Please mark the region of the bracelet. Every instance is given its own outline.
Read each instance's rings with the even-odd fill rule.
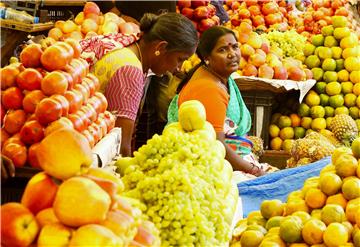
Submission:
[[[252,167],[249,173],[256,176],[261,170],[260,168],[253,163],[249,163],[253,166]]]

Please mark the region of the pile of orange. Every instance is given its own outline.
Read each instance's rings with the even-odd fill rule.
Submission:
[[[276,246],[299,246],[327,246],[329,247],[348,246],[360,247],[360,136],[353,143],[351,148],[343,147],[336,149],[332,155],[331,163],[324,167],[321,171],[319,176],[309,178],[305,181],[302,189],[292,192],[288,196],[288,201],[284,203],[279,200],[267,200],[263,201],[259,211],[255,211],[250,213],[247,218],[239,221],[233,233],[233,238],[230,246],[257,246],[261,247]]]

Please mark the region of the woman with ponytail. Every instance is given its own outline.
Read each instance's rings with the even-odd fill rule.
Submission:
[[[121,152],[122,156],[131,156],[132,152],[131,147],[131,143],[137,117],[140,106],[141,99],[144,93],[145,82],[148,72],[160,76],[168,72],[175,72],[180,68],[184,60],[188,59],[195,51],[198,43],[197,31],[191,21],[182,15],[175,13],[169,13],[158,16],[147,12],[140,21],[140,28],[141,32],[139,36],[131,35],[116,34],[96,36],[85,40],[81,42],[83,51],[82,56],[90,63],[93,73],[99,78],[101,87],[100,90],[103,91],[108,101],[108,110],[117,112],[116,126],[122,128],[122,133]]]

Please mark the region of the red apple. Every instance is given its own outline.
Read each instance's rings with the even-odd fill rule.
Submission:
[[[193,1],[189,0],[178,0],[177,2],[177,6],[181,9],[186,8],[190,8],[192,3],[191,2]]]
[[[195,1],[191,1],[191,5],[194,9],[195,8],[202,6],[206,6],[208,5],[210,1],[209,0],[205,0],[199,1],[201,0],[197,0]]]
[[[39,172],[30,179],[26,186],[23,194],[21,199],[21,203],[31,211],[35,215],[40,211],[47,208],[51,207],[55,198],[58,189],[58,185],[54,181],[51,176],[48,175],[44,172]]]
[[[84,7],[83,12],[86,19],[86,16],[90,14],[94,14],[98,15],[100,14],[100,10],[97,4],[93,2],[86,2],[85,6]]]
[[[29,246],[35,239],[39,231],[39,227],[37,222],[34,216],[31,211],[21,204],[13,202],[11,203],[6,203],[1,206],[1,243],[3,246],[16,247]]]
[[[186,7],[181,10],[181,14],[190,19],[194,18],[193,17],[194,10],[192,8]]]
[[[41,63],[40,60],[41,57],[43,52],[40,44],[30,44],[24,48],[20,54],[20,60],[24,67],[30,67],[35,68],[39,67]]]
[[[198,30],[199,32],[203,32],[210,28],[211,27],[215,26],[216,24],[216,23],[213,19],[209,18],[205,19],[202,19],[198,25]]]
[[[206,19],[210,17],[210,13],[208,8],[204,6],[199,6],[201,7],[197,7],[194,11],[193,14],[194,20],[199,20]]]
[[[274,68],[274,79],[279,79],[286,80],[288,76],[288,74],[286,68],[282,66],[277,66],[275,67]]]

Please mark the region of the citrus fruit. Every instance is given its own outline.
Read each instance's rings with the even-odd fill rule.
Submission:
[[[273,138],[279,136],[280,130],[280,129],[277,125],[273,124],[272,123],[269,127],[269,135]]]
[[[307,43],[306,43],[304,47],[303,52],[305,56],[309,56],[313,54],[314,54],[315,48],[316,48],[313,44]]]
[[[327,85],[326,83],[326,87],[325,89],[327,94],[331,96],[340,94],[341,92],[341,84],[339,82],[335,81],[331,82],[330,81]]]
[[[320,105],[323,106],[327,106],[329,103],[329,99],[330,97],[326,94],[323,93],[319,95],[320,97]]]
[[[354,106],[356,105],[356,101],[357,97],[356,95],[352,93],[349,93],[344,96],[344,100],[345,106],[349,107]]]
[[[339,27],[334,29],[333,35],[336,39],[340,40],[350,35],[350,29],[347,27]]]
[[[349,80],[349,72],[346,70],[344,69],[342,70],[337,73],[338,77],[338,81],[340,82],[344,82]]]
[[[274,113],[271,118],[271,124],[275,124],[276,125],[277,124],[280,117],[281,117],[281,113]]]
[[[311,117],[314,118],[323,118],[325,115],[325,111],[323,107],[321,106],[313,106],[312,108],[311,106],[310,113]]]
[[[327,225],[328,225],[335,222],[342,223],[345,218],[345,214],[344,210],[340,205],[332,204],[326,204],[322,209],[321,216],[321,220]]]
[[[332,58],[332,52],[331,48],[327,47],[320,47],[318,48],[318,52],[317,56],[321,59]]]
[[[240,241],[242,247],[243,246],[254,247],[259,246],[264,237],[264,234],[259,231],[251,230],[247,230],[242,233]]]
[[[338,46],[338,41],[332,36],[326,36],[324,40],[324,46],[327,47],[334,47]]]
[[[310,117],[302,117],[301,122],[301,127],[306,128],[304,129],[309,129],[311,128],[312,118]]]
[[[320,34],[316,34],[318,35],[314,35],[312,38],[312,44],[317,47],[318,46],[322,46],[324,43],[324,36]]]
[[[360,58],[360,57],[350,57],[346,58],[344,62],[344,67],[345,65],[346,70],[350,72],[359,70]]]
[[[317,244],[321,244],[323,241],[323,235],[326,229],[326,225],[320,220],[316,219],[310,219],[309,221],[305,223],[303,228],[302,231],[302,237],[304,241],[308,244],[312,245]]]
[[[312,68],[311,70],[313,74],[313,80],[314,78],[317,82],[318,81],[322,80],[324,72],[321,68]]]
[[[326,82],[332,82],[337,81],[337,72],[333,71],[325,71],[323,76],[323,80]]]
[[[342,187],[342,192],[344,196],[347,200],[351,200],[360,197],[360,179],[356,177],[350,177],[350,179],[344,181]]]
[[[340,107],[343,106],[344,102],[344,100],[343,96],[339,94],[340,95],[336,95],[330,96],[329,101],[330,106],[334,108]]]
[[[281,150],[283,140],[280,137],[277,137],[273,138],[270,142],[270,148],[273,150]]]
[[[283,214],[284,210],[284,203],[283,203],[279,200],[276,199],[272,200],[264,200],[261,204],[260,211],[262,215],[265,219],[268,219],[274,216],[280,216]]]
[[[305,59],[305,63],[308,68],[310,69],[315,68],[320,66],[321,62],[319,58],[317,58],[319,57],[315,55],[311,55],[309,56]]]
[[[297,219],[295,218],[300,218],[296,216],[292,216],[288,218],[286,218],[281,222],[280,227],[279,234],[282,240],[283,240],[288,243],[292,243],[301,241],[301,236],[302,226],[301,219]]]
[[[327,117],[333,117],[334,115],[334,108],[330,106],[326,106],[324,107],[325,113],[325,117],[329,118]]]
[[[321,94],[325,93],[325,89],[327,84],[326,82],[320,82],[322,81],[318,82],[315,84],[316,93],[317,92],[319,94]]]
[[[291,216],[296,216],[300,218],[303,225],[309,220],[311,219],[311,217],[309,213],[302,211],[296,211],[298,212],[294,212]]]
[[[342,193],[337,193],[339,194],[332,195],[327,198],[326,203],[327,204],[335,204],[340,206],[345,210],[347,204],[347,200],[346,199],[343,195]]]
[[[344,114],[349,115],[349,111],[347,107],[343,106],[339,107],[336,108],[334,114],[335,112],[335,116],[336,115]]]
[[[334,164],[336,171],[337,175],[338,175],[341,177],[345,177],[354,176],[356,173],[356,171],[358,163],[357,159],[351,154],[343,154],[338,158],[337,158],[335,163]]]
[[[337,247],[346,244],[348,240],[348,233],[346,227],[339,223],[331,223],[324,232],[323,237],[324,242],[327,246],[332,247]]]
[[[282,144],[282,150],[286,151],[287,153],[291,153],[292,148],[294,143],[294,140],[292,139],[285,139]]]
[[[354,83],[360,83],[360,70],[355,70],[351,72],[349,77],[351,82]]]
[[[295,127],[294,130],[294,138],[297,139],[305,137],[305,130],[306,132],[305,128],[301,127]]]
[[[311,123],[311,129],[316,131],[320,131],[321,129],[325,129],[326,127],[326,120],[323,118],[315,118]]]
[[[342,59],[336,59],[336,71],[339,71],[345,68],[344,65],[344,59],[340,58]]]
[[[352,150],[348,147],[342,146],[343,147],[336,148],[333,153],[331,157],[332,163],[333,164],[335,164],[338,158],[340,157],[344,154],[352,154]]]
[[[286,116],[280,116],[280,117],[278,121],[278,125],[280,129],[287,127],[290,127],[291,125],[291,121],[290,117]]]
[[[360,83],[355,83],[353,87],[353,93],[358,96],[360,96]]]
[[[309,107],[317,105],[321,104],[320,103],[320,98],[318,94],[316,93],[308,93],[305,98],[305,102]]]
[[[320,189],[314,188],[312,188],[308,190],[305,195],[305,201],[309,207],[310,206],[312,208],[322,208],[325,204],[327,197]]]
[[[346,17],[342,16],[332,16],[332,24],[335,29],[339,27],[346,27],[347,25],[347,21]]]
[[[335,59],[340,59],[342,56],[342,52],[343,52],[341,48],[339,47],[331,47],[332,54],[332,58]]]
[[[351,146],[352,152],[355,158],[356,157],[358,159],[360,159],[360,137],[357,138],[353,141]]]
[[[305,200],[301,199],[295,199],[288,201],[285,206],[285,213],[286,215],[290,215],[294,213],[295,212],[300,211],[309,212],[309,208],[306,203]]]
[[[342,91],[340,92],[344,94],[345,94],[354,92],[353,91],[353,83],[349,81],[345,81],[347,82],[341,82]]]
[[[337,175],[332,173],[322,173],[324,174],[320,174],[320,177],[319,186],[322,192],[329,196],[332,195],[336,194],[341,189],[342,183],[342,182],[341,178]]]
[[[270,218],[269,218],[266,224],[266,229],[269,230],[274,227],[279,227],[281,223],[285,218],[286,217],[280,216],[275,216]]]
[[[300,117],[306,117],[310,115],[310,108],[307,104],[303,103],[302,102],[299,106],[298,113]],[[359,101],[360,103],[360,100]]]
[[[291,120],[291,127],[296,127],[300,126],[301,119],[299,115],[295,113],[291,113],[293,114],[289,114],[291,115],[289,116]]]
[[[358,118],[359,118],[360,111],[358,107],[357,106],[353,106],[349,108],[349,114],[354,120]]]
[[[347,204],[345,213],[346,213],[347,220],[351,222],[352,223],[356,223],[356,217],[358,217],[357,214],[360,209],[360,198],[356,198],[356,199],[349,200]]]
[[[321,32],[322,35],[325,36],[329,36],[333,35],[334,29],[335,28],[331,25],[326,26],[322,27]]]

